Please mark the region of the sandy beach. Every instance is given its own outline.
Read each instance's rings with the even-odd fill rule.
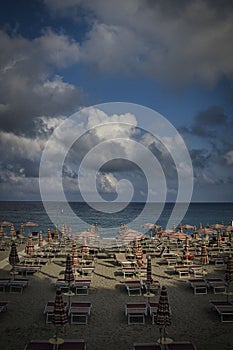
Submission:
[[[144,325],[128,325],[124,312],[125,304],[130,301],[146,301],[145,296],[129,296],[124,285],[120,266],[116,262],[114,257],[98,257],[96,261],[89,294],[85,296],[74,295],[71,301],[90,301],[92,305],[91,314],[87,325],[67,325],[66,334],[60,333],[63,338],[84,339],[88,350],[100,350],[104,349],[121,350],[132,350],[134,342],[155,342],[159,337],[159,331],[157,326],[152,324],[149,316]],[[173,273],[166,264],[161,264],[161,258],[152,258],[152,277],[167,287],[169,301],[172,312],[172,325],[167,329],[169,337],[176,341],[192,341],[198,350],[229,350],[233,348],[233,340],[232,323],[221,323],[217,312],[211,308],[209,300],[226,300],[226,295],[209,293],[205,295],[194,295],[193,291],[185,279],[180,279],[178,275]],[[0,314],[1,329],[0,346],[1,350],[8,350],[23,349],[28,342],[33,339],[49,339],[54,333],[54,325],[45,323],[44,308],[47,301],[55,299],[55,282],[64,272],[65,266],[58,258],[42,267],[41,271],[27,276],[29,284],[22,293],[0,292],[0,301],[9,301],[7,311]],[[9,249],[0,253],[0,262],[1,266],[0,277],[9,277],[11,268],[8,262]],[[224,278],[225,267],[216,267],[213,263],[206,266],[208,277],[214,276]],[[158,301],[160,295],[156,295],[150,300]],[[23,245],[18,245],[18,251],[23,251]],[[65,295],[62,300],[68,301]]]

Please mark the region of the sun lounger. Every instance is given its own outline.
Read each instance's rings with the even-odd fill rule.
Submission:
[[[207,284],[205,280],[203,279],[189,279],[188,281],[190,285],[193,289],[195,295],[200,294],[207,294]]]
[[[53,350],[53,345],[48,342],[48,340],[32,340],[25,346],[24,350]]]
[[[208,286],[213,289],[214,294],[221,294],[225,292],[226,290],[226,285],[224,280],[220,278],[207,278],[205,280]]]
[[[27,266],[29,265],[16,265],[15,267],[15,271],[19,273],[24,274],[27,276],[28,274],[32,274],[41,270],[41,266],[39,265]]]
[[[215,308],[218,313],[220,317],[221,322],[224,323],[229,322],[233,322],[233,306],[232,304],[230,305],[223,305],[215,306]]]
[[[22,295],[23,290],[28,286],[28,280],[26,279],[14,279],[10,281],[9,285],[10,289],[10,293],[20,292]]]
[[[7,287],[8,287],[11,280],[12,279],[6,278],[1,278],[0,281],[0,292],[6,292]]]
[[[131,279],[129,280],[125,280],[125,286],[127,290],[129,296],[140,296],[142,295],[142,291],[141,290],[142,286],[140,280],[138,279]]]
[[[1,301],[0,304],[0,312],[3,312],[7,310],[8,302],[9,301]]]
[[[149,313],[151,317],[152,321],[152,324],[155,324],[155,319],[157,312],[158,306],[158,302],[149,302]]]
[[[133,346],[133,350],[161,350],[161,346],[159,344],[155,343],[134,343]]]
[[[179,278],[189,278],[190,276],[189,267],[187,266],[181,265],[177,265],[179,266],[175,266],[175,272],[179,274]]]
[[[88,295],[88,293],[91,283],[91,279],[85,279],[81,278],[83,279],[76,279],[73,285],[73,286],[75,290],[75,294],[78,295]]]
[[[124,278],[131,277],[135,275],[136,271],[137,270],[133,267],[129,267],[125,268],[126,267],[122,268],[122,271]]]
[[[58,350],[86,350],[86,344],[84,340],[82,339],[66,339],[64,343],[59,346]]]
[[[125,314],[127,318],[127,321],[128,325],[137,324],[145,324],[145,317],[147,314],[147,304],[142,302],[138,302],[136,303],[127,303],[125,306]]]
[[[59,280],[58,278],[55,284],[55,287],[61,289],[63,293],[64,292],[67,292],[69,288],[69,282],[68,284],[65,280],[60,278]]]
[[[169,344],[166,344],[165,346],[165,350],[197,350],[197,349],[192,342],[173,342]]]
[[[69,308],[68,313],[68,314],[70,318],[70,323],[73,324],[87,324],[88,320],[88,316],[89,317],[91,313],[91,309],[92,305],[91,302],[72,302]]]

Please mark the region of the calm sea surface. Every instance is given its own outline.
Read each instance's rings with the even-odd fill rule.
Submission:
[[[81,232],[89,229],[91,224],[97,223],[99,228],[99,234],[103,237],[116,237],[119,226],[123,223],[128,225],[128,227],[143,232],[147,231],[140,226],[144,223],[157,223],[165,228],[171,215],[174,203],[166,203],[157,220],[157,215],[160,205],[155,203],[150,205],[149,211],[145,214],[141,214],[144,207],[144,203],[131,203],[123,210],[113,213],[108,213],[96,210],[90,207],[85,203],[69,203],[75,215],[71,216],[65,211],[63,202],[50,202],[49,206],[50,210],[50,218],[47,214],[42,202],[31,202],[0,202],[0,221],[11,221],[17,230],[22,222],[31,221],[38,223],[38,227],[27,229],[37,231],[41,230],[45,233],[48,228],[54,229],[54,221],[60,229],[63,223],[72,227],[73,232]],[[182,224],[199,225],[201,222],[204,227],[207,224],[222,223],[229,225],[233,219],[233,203],[191,203],[188,208],[186,214],[182,220]],[[140,219],[136,222],[132,221],[140,215]],[[107,207],[114,206],[114,203],[109,203]],[[51,221],[52,216],[53,222]]]

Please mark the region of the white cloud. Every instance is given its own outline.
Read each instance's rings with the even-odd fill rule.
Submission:
[[[233,165],[233,150],[231,150],[227,152],[223,157],[226,161],[228,165]]]

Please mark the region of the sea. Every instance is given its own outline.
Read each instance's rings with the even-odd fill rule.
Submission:
[[[45,207],[43,202],[37,201],[5,201],[0,203],[0,222],[7,221],[13,223],[16,230],[19,229],[21,223],[31,221],[38,225],[34,227],[25,227],[28,233],[35,231],[42,231],[45,235],[49,227],[53,230],[56,225],[60,230],[63,224],[69,227],[71,234],[90,230],[91,225],[98,225],[98,234],[103,238],[115,238],[117,235],[122,224],[127,225],[128,228],[136,230],[150,235],[150,231],[142,226],[144,223],[155,223],[166,229],[173,228],[166,226],[174,222],[174,226],[181,224],[186,224],[198,226],[202,223],[202,226],[217,224],[232,225],[233,215],[233,203],[191,203],[187,206],[187,210],[180,218],[179,209],[171,222],[171,215],[173,215],[174,203],[166,203],[162,206],[157,203],[150,203],[149,209],[144,212],[145,203],[133,202],[126,205],[124,209],[117,211],[117,206],[114,211],[114,203],[110,201],[107,205],[108,210],[102,209],[100,205],[98,210],[84,202],[70,202],[68,212],[66,203],[60,202],[51,202]],[[6,226],[4,229],[6,233],[10,228]],[[183,209],[182,204],[180,204],[181,212]]]

